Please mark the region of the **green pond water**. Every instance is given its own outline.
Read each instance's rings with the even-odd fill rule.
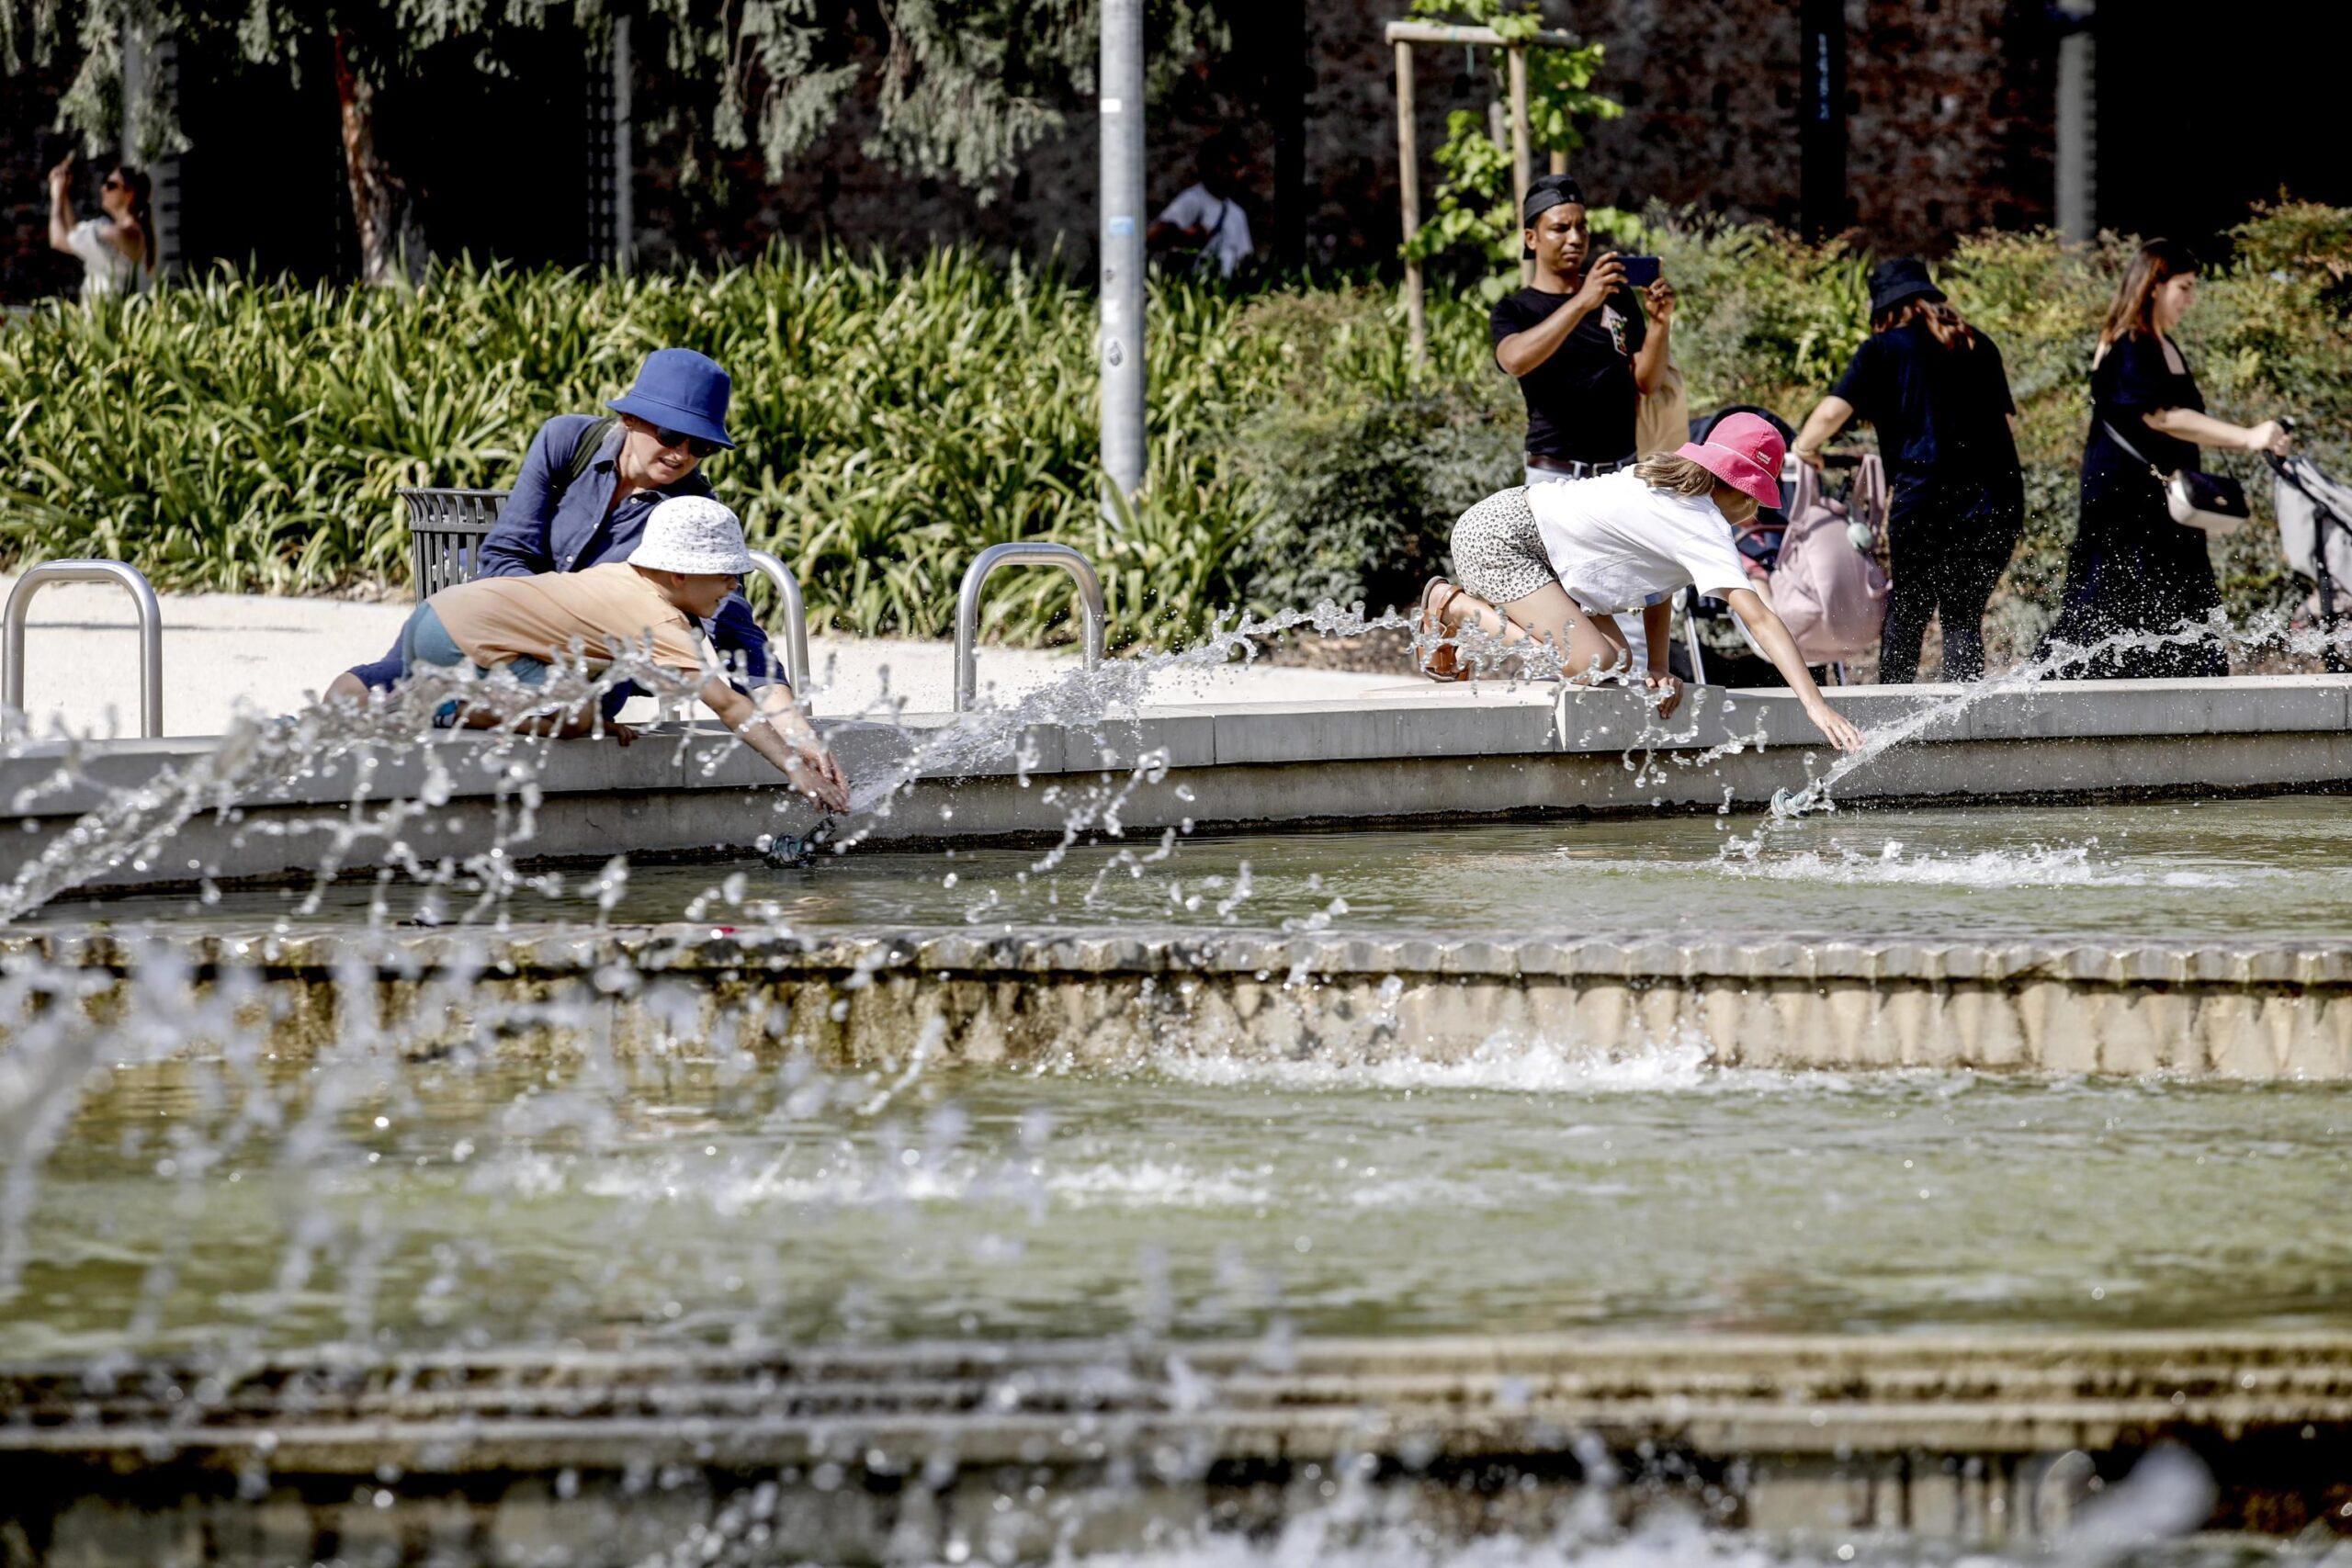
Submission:
[[[2352,937],[2352,794],[2206,802],[1928,810],[1842,810],[1778,825],[1753,859],[1724,854],[1725,840],[1755,833],[1753,814],[1238,835],[1149,835],[1050,848],[854,848],[804,871],[777,871],[760,862],[636,866],[609,919],[629,924],[693,917],[732,925],[775,920],[806,933],[1122,924],[1494,934],[1634,932],[1687,935],[1769,932],[1951,939],[2308,940]],[[337,884],[304,913],[305,888],[62,902],[44,912],[46,920],[229,924],[367,920],[485,919],[466,886],[425,888],[404,877]],[[594,921],[598,906],[576,871],[557,890],[520,889],[506,905],[510,919]]]
[[[819,1076],[800,1066],[677,1063],[577,1076],[453,1065],[257,1066],[251,1079],[212,1063],[118,1070],[90,1094],[33,1178],[20,1289],[0,1307],[0,1359],[354,1340],[390,1345],[1098,1335],[1145,1327],[1184,1335],[1577,1330],[2020,1330],[2352,1325],[2352,1087],[2016,1082],[1962,1077],[1781,1075],[1718,1071],[1673,1052],[1599,1065],[1534,1053],[1372,1071],[1177,1058],[1137,1075],[915,1074],[900,1078]]]
[[[101,1032],[54,1127],[0,1120],[0,1360],[116,1365],[119,1358],[346,1344],[387,1349],[1095,1337],[1513,1333],[1906,1333],[2352,1328],[2352,1085],[2019,1080],[1966,1075],[1770,1073],[1712,1068],[1694,1046],[1596,1055],[1495,1046],[1460,1062],[1347,1066],[1220,1056],[1179,1038],[1125,1072],[914,1068],[861,1076],[763,1056],[417,1061],[366,1042],[303,1059],[111,1057]],[[607,917],[578,872],[511,897],[511,920],[778,924],[805,933],[1116,926],[1542,936],[1611,933],[2274,942],[2352,939],[2352,795],[2314,795],[2217,803],[1832,813],[1779,826],[1752,858],[1724,853],[1753,815],[1112,840],[1067,848],[857,849],[798,872],[749,861],[634,868]],[[1644,1526],[1630,1535],[1445,1543],[1384,1535],[1325,1540],[1312,1517],[1272,1540],[1216,1535],[1080,1561],[1106,1568],[1388,1568],[1687,1565],[2334,1562],[2324,1544],[2220,1540],[2093,1553],[1985,1553],[1900,1537],[1827,1543]],[[469,889],[391,880],[300,889],[61,902],[41,919],[227,927],[484,919]]]

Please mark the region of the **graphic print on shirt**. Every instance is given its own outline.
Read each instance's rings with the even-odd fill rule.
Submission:
[[[1610,334],[1614,348],[1621,355],[1628,354],[1626,318],[1612,305],[1604,304],[1601,313],[1603,325]]]

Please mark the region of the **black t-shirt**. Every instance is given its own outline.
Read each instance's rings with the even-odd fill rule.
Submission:
[[[1612,462],[1634,455],[1639,395],[1632,360],[1645,340],[1646,325],[1636,294],[1623,288],[1580,320],[1556,351],[1541,365],[1518,378],[1528,410],[1527,453],[1566,461]],[[1496,302],[1489,316],[1493,344],[1537,325],[1565,305],[1570,296],[1528,287]]]
[[[1956,350],[1944,348],[1924,323],[1917,321],[1871,337],[1860,345],[1833,392],[1875,426],[1891,480],[1900,491],[1907,481],[1973,482],[1981,486],[2005,486],[2017,479],[2019,462],[2006,417],[2015,411],[2000,354],[1990,338],[1978,332],[1971,343]]]

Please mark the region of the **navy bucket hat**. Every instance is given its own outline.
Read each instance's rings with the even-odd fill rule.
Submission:
[[[633,415],[657,426],[708,440],[730,449],[734,445],[724,425],[731,397],[731,378],[714,360],[688,348],[666,348],[649,353],[628,393],[609,400],[606,406],[619,412]]]

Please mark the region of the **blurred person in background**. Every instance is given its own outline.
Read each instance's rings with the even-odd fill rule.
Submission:
[[[1982,620],[1989,598],[2016,546],[2023,520],[2023,481],[2015,442],[2015,410],[1999,350],[1988,336],[1962,319],[1917,257],[1883,262],[1870,276],[1871,334],[1858,349],[1834,390],[1810,412],[1792,450],[1799,460],[1819,469],[1823,446],[1855,418],[1874,425],[1892,491],[1889,535],[1893,582],[1878,670],[1882,684],[1915,682],[1927,624],[1941,617],[1944,680],[1973,682],[1984,675]]]
[[[1147,229],[1147,248],[1159,252],[1190,252],[1192,270],[1197,277],[1228,280],[1254,255],[1253,233],[1239,197],[1245,187],[1250,158],[1238,136],[1226,130],[1208,140],[1196,159],[1196,181],[1170,201]]]
[[[2196,301],[2199,265],[2190,250],[2177,242],[2157,238],[2143,245],[2124,271],[2099,333],[2090,380],[2093,413],[2082,463],[2078,530],[2069,552],[2062,609],[2042,645],[2090,646],[2117,634],[2167,634],[2208,616],[2221,602],[2204,532],[2173,520],[2165,494],[2168,476],[2196,467],[2199,446],[2286,455],[2291,441],[2276,419],[2244,427],[2207,414],[2199,389],[2172,334]],[[2075,678],[2222,677],[2230,673],[2226,649],[2211,637],[2189,641],[2114,649],[2054,672]]]
[[[49,172],[50,210],[47,237],[51,249],[78,257],[85,269],[80,293],[84,300],[137,293],[156,270],[150,202],[152,185],[147,174],[126,163],[114,165],[100,183],[101,217],[76,220],[70,195],[75,157],[70,153]]]

